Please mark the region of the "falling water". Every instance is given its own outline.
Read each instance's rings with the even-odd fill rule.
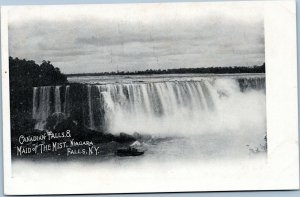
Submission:
[[[33,96],[34,94],[33,103],[33,119],[36,119],[37,121],[35,127],[35,129],[41,130],[45,128],[47,118],[48,118],[51,113],[50,98],[50,93],[51,87],[49,86],[44,86],[37,88],[35,86]]]
[[[61,106],[60,91],[60,86],[56,86],[55,89],[55,112],[61,112]]]
[[[130,133],[138,132],[140,133],[169,135],[186,133],[193,134],[200,131],[219,129],[225,125],[231,126],[239,123],[243,124],[252,121],[247,120],[246,116],[255,113],[261,113],[260,117],[264,116],[264,101],[265,99],[264,92],[260,91],[241,92],[239,85],[235,80],[206,80],[196,81],[180,81],[130,84],[114,84],[98,85],[98,89],[101,89],[104,100],[105,109],[110,132],[115,133],[123,132]],[[252,112],[248,110],[241,110],[248,101],[251,106],[257,112]],[[263,125],[264,119],[259,119],[251,118],[260,125]],[[256,100],[262,104],[258,103],[252,103]],[[224,118],[225,114],[229,118]],[[234,124],[232,121],[238,121]]]
[[[33,119],[37,119],[38,118],[37,113],[38,100],[37,95],[38,88],[36,87],[34,87],[33,90],[33,102],[32,117]]]
[[[91,85],[89,85],[87,86],[88,90],[88,109],[89,115],[88,113],[89,117],[89,126],[92,130],[93,129],[95,128],[94,123],[93,111],[92,104],[92,96],[91,89]]]
[[[63,113],[64,113],[65,117],[69,117],[70,113],[69,108],[70,103],[69,96],[69,86],[65,86],[65,93],[64,100],[62,100],[61,95],[61,90],[64,89],[62,86],[43,86],[41,87],[34,87],[33,90],[33,99],[32,118],[36,120],[35,129],[40,130],[41,130],[45,129],[47,118],[53,114],[54,113],[58,114]],[[63,111],[62,113],[62,109],[63,107]]]
[[[70,86],[69,85],[67,86],[66,87],[64,99],[64,114],[67,116],[69,116],[69,108],[70,102],[69,104],[70,100],[69,102],[70,99],[69,96],[70,98],[69,91]]]
[[[101,131],[105,128],[105,132],[118,133],[122,132],[131,133],[135,132],[166,135],[194,133],[208,131],[216,131],[220,129],[226,130],[235,127],[243,128],[247,124],[259,125],[261,130],[265,128],[265,86],[264,77],[256,78],[217,78],[204,78],[195,80],[167,81],[142,81],[126,83],[88,84],[89,85],[82,84],[81,93],[71,85],[65,86],[55,86],[35,87],[33,90],[33,117],[36,121],[36,129],[44,129],[45,123],[48,117],[55,112],[63,112],[66,118],[73,115],[73,111],[74,93],[70,94],[71,90],[76,94],[82,94],[82,99],[76,103],[80,105],[81,112],[84,117],[85,126],[91,129]],[[53,99],[54,105],[50,104]]]

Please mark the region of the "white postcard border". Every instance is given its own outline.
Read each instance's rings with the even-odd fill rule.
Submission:
[[[244,3],[259,3],[264,5],[265,11],[265,43],[266,77],[267,114],[268,146],[268,162],[263,165],[254,166],[250,163],[233,165],[225,162],[221,165],[203,165],[199,168],[194,166],[185,166],[181,169],[161,165],[151,166],[157,171],[144,173],[142,176],[136,172],[119,173],[112,175],[112,171],[98,177],[97,183],[82,187],[88,181],[80,178],[75,181],[69,180],[62,188],[60,180],[47,180],[37,182],[34,186],[27,183],[22,184],[12,176],[11,165],[10,132],[9,84],[8,55],[8,28],[7,11],[10,6],[2,6],[1,12],[2,80],[3,134],[4,188],[5,194],[61,194],[96,193],[125,193],[148,192],[170,192],[193,191],[222,191],[245,190],[274,190],[299,189],[298,117],[297,74],[296,28],[296,14],[295,1],[261,1],[259,2],[233,2],[233,4]],[[217,2],[221,4],[230,2]]]

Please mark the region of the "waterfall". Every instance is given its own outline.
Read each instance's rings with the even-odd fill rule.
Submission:
[[[237,79],[238,83],[239,83],[240,89],[241,91],[245,91],[253,89],[265,89],[265,78],[261,78],[257,77],[253,78],[254,77],[250,78],[241,78]]]
[[[55,112],[61,112],[61,106],[60,91],[60,86],[56,86],[55,89]]]
[[[32,117],[33,119],[37,119],[38,115],[37,113],[38,103],[37,93],[38,89],[39,88],[35,87],[33,89],[33,102]]]
[[[104,101],[107,106],[112,106],[110,110],[121,110],[124,114],[135,114],[138,116],[142,115],[151,116],[170,116],[176,113],[181,114],[184,110],[189,109],[192,114],[195,110],[193,109],[198,109],[201,111],[209,110],[213,107],[211,99],[211,88],[208,82],[197,81],[195,82],[164,82],[160,83],[138,84],[128,84],[124,85],[120,84],[98,85],[99,90],[101,85],[104,92],[106,92]],[[116,111],[111,112],[116,114]]]
[[[41,130],[45,129],[47,118],[54,113],[62,113],[62,107],[64,106],[64,111],[65,117],[69,117],[69,107],[70,103],[69,98],[69,86],[66,86],[65,91],[64,105],[63,103],[61,97],[61,86],[43,86],[41,87],[34,87],[33,90],[33,98],[32,117],[35,121],[36,119],[35,129],[40,130]]]
[[[81,117],[86,126],[92,130],[105,131],[113,133],[127,132],[154,133],[172,134],[177,133],[193,133],[208,130],[212,131],[246,124],[259,125],[264,125],[265,117],[265,77],[248,78],[206,78],[194,80],[150,81],[119,83],[67,85],[68,86],[51,86],[37,87],[33,88],[33,113],[32,117],[36,120],[36,129],[43,130],[47,119],[52,113],[63,112],[66,117],[73,117],[74,115],[83,114]],[[248,116],[253,116],[250,120]]]
[[[33,90],[33,110],[32,116],[33,114],[33,119],[36,119],[37,121],[36,126],[35,124],[35,129],[41,130],[44,129],[46,122],[46,121],[48,117],[51,113],[50,100],[50,93],[51,87],[49,86],[46,86],[42,87],[34,87]]]
[[[70,115],[69,112],[69,107],[70,103],[69,98],[70,100],[69,96],[70,98],[69,91],[70,86],[69,85],[67,86],[66,87],[64,99],[64,114],[68,117]]]
[[[180,120],[195,119],[198,123],[206,115],[207,115],[213,111],[215,106],[215,99],[218,99],[218,95],[211,85],[212,81],[182,81],[180,82],[143,83],[131,84],[118,84],[98,85],[98,89],[102,90],[102,94],[106,110],[107,122],[110,126],[110,131],[114,133],[122,131],[130,133],[137,132],[152,132],[153,125],[158,125],[167,132],[172,132],[176,126],[176,120]]]
[[[92,130],[93,129],[95,128],[94,123],[93,111],[92,102],[92,96],[91,89],[91,85],[89,85],[87,86],[88,90],[88,108],[89,122],[89,126]]]

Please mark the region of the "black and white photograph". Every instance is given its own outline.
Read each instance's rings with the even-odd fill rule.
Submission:
[[[10,175],[17,185],[21,185],[18,191],[9,190],[13,194],[110,193],[163,192],[184,190],[178,177],[191,177],[190,181],[203,177],[223,175],[219,172],[238,165],[241,169],[258,170],[261,166],[268,165],[269,154],[269,135],[272,131],[268,126],[267,102],[268,90],[266,79],[272,66],[266,61],[265,6],[263,2],[217,2],[215,3],[169,3],[38,6],[16,6],[6,7],[7,41],[7,51],[9,95],[9,131],[9,143]],[[200,183],[186,190],[191,191],[233,190],[244,189],[248,187],[235,188],[224,182],[224,187],[218,188],[206,186],[202,188]],[[163,187],[156,187],[154,181],[164,181],[164,176],[169,178],[176,177],[177,182]],[[229,175],[237,180],[243,171]],[[55,181],[54,189],[44,189]],[[85,180],[86,185],[80,185],[78,179]]]

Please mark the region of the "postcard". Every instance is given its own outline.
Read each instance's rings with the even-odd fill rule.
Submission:
[[[6,195],[120,193],[179,192],[249,190],[282,190],[299,189],[298,114],[297,77],[296,26],[295,1],[243,1],[233,2],[155,3],[125,4],[2,6],[1,11],[2,91],[4,162],[4,189]]]

